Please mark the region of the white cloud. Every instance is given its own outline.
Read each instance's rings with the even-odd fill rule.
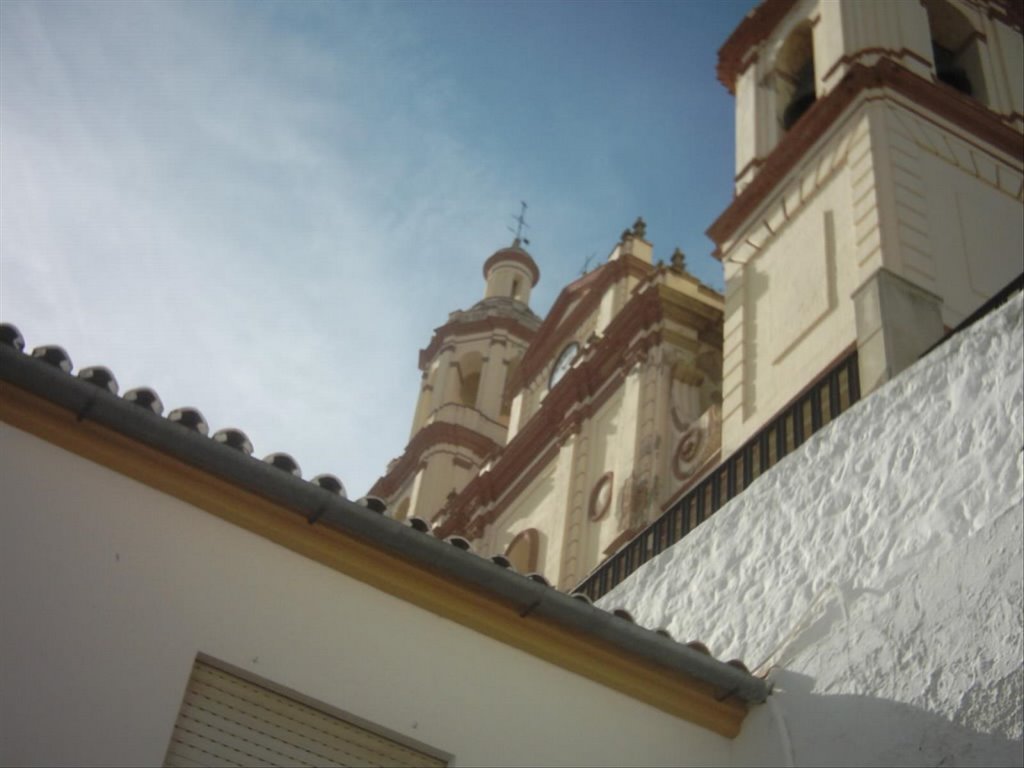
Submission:
[[[405,442],[418,382],[416,352],[451,307],[453,270],[478,274],[482,242],[494,246],[495,201],[508,198],[484,163],[445,131],[444,111],[455,99],[450,84],[432,82],[380,42],[403,37],[362,36],[354,28],[345,45],[325,50],[215,4],[75,4],[55,9],[44,4],[4,5],[2,306],[4,319],[18,323],[31,346],[59,341],[79,365],[107,363],[126,387],[144,384],[156,386],[167,406],[196,405],[215,428],[238,425],[249,433],[261,455],[278,449],[294,453],[307,474],[332,470],[356,493],[364,491]],[[373,27],[385,23],[373,9],[357,8],[355,16]]]
[[[78,365],[108,364],[125,387],[155,386],[168,406],[199,406],[215,428],[234,425],[248,432],[260,455],[279,450],[293,453],[307,475],[332,470],[356,493],[362,493],[404,447],[418,387],[417,351],[452,311],[482,298],[481,263],[511,236],[504,229],[521,198],[527,199],[544,277],[532,305],[541,312],[592,252],[603,259],[617,233],[635,217],[637,178],[619,160],[627,141],[610,114],[577,114],[566,108],[518,121],[521,111],[483,116],[429,34],[404,4],[314,3],[0,2],[0,316],[20,326],[30,346],[60,342]],[[520,125],[543,126],[546,119],[559,130],[526,134]],[[538,165],[565,154],[565,168]],[[571,134],[580,144],[561,146]]]

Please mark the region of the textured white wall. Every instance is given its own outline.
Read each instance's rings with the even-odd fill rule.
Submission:
[[[667,626],[679,640],[703,639],[717,655],[771,668],[776,687],[768,705],[754,711],[734,745],[735,762],[849,765],[1021,765],[1024,722],[1024,585],[1022,531],[1024,516],[1024,328],[1019,294],[1009,305],[951,341],[864,400],[782,462],[675,547],[641,568],[601,602],[605,607],[628,606],[642,626]]]
[[[0,618],[0,765],[157,765],[163,760],[194,657],[199,651],[455,756],[454,765],[632,765],[726,764],[729,741],[364,585],[228,523],[0,423]]]

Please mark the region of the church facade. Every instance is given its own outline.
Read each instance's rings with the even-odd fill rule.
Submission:
[[[723,297],[687,273],[682,253],[675,254],[672,265],[654,264],[643,220],[623,234],[605,263],[564,288],[544,321],[536,320],[514,288],[538,275],[531,256],[517,243],[488,258],[486,297],[466,313],[454,313],[421,354],[422,390],[411,444],[374,488],[401,517],[412,515],[428,520],[439,536],[461,535],[483,554],[503,554],[521,573],[537,572],[564,590],[578,582],[598,562],[642,529],[662,504],[710,463],[718,450]],[[521,284],[510,276],[496,296],[498,264],[524,266]],[[506,320],[512,307],[519,309],[518,321]]]
[[[768,0],[751,11],[719,51],[718,78],[736,98],[736,197],[708,230],[724,269],[724,297],[687,274],[681,253],[669,265],[655,264],[642,219],[624,233],[604,264],[564,288],[543,321],[526,304],[540,271],[518,241],[487,259],[485,299],[468,311],[454,313],[421,354],[422,387],[409,445],[372,489],[400,518],[419,517],[441,537],[459,536],[483,555],[502,555],[522,572],[539,572],[561,589],[570,589],[656,518],[720,461],[737,451],[836,363],[856,353],[860,393],[866,395],[905,368],[1024,269],[1024,97],[1021,5],[1012,2],[944,0],[902,3]]]

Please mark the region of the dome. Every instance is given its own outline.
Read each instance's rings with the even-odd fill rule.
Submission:
[[[539,282],[540,272],[536,264],[528,252],[521,247],[519,238],[516,238],[511,246],[500,249],[490,256],[483,265],[483,275],[485,279],[489,279],[490,271],[499,265],[510,262],[516,263],[524,267],[531,277],[533,287]]]

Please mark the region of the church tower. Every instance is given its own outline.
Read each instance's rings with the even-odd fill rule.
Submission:
[[[558,588],[569,589],[647,525],[673,497],[698,481],[718,456],[722,318],[722,296],[687,272],[684,254],[676,248],[668,263],[656,262],[642,217],[623,233],[604,263],[580,276],[561,291],[512,372],[504,393],[513,397],[509,411],[507,444],[485,462],[478,473],[431,521],[438,536],[463,536],[479,554],[496,557],[522,573],[540,574]],[[509,293],[511,274],[500,283],[497,268],[489,277],[499,295]],[[498,252],[492,261],[509,261],[507,252]]]
[[[726,288],[723,379],[723,455],[728,456],[837,361],[855,353],[863,394],[890,379],[1023,270],[1024,93],[1019,75],[1024,63],[1021,3],[1010,0],[858,0],[767,0],[750,12],[720,50],[718,76],[736,98],[736,171],[734,200],[708,230],[724,267]]]
[[[447,322],[435,330],[427,347],[420,351],[421,386],[413,420],[409,442],[402,456],[390,463],[387,473],[371,488],[371,494],[382,498],[398,520],[416,516],[429,521],[477,474],[484,461],[506,444],[512,396],[508,385],[540,321],[528,306],[531,291],[541,276],[538,267],[517,236],[511,246],[497,250],[484,262],[485,297],[468,310],[451,312]]]

